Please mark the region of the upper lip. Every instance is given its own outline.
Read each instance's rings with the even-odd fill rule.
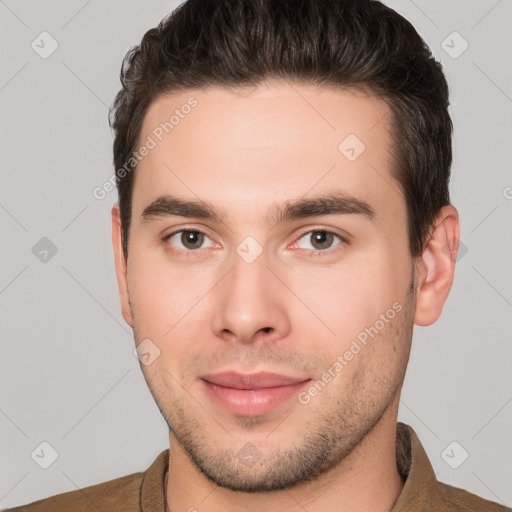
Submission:
[[[260,389],[297,384],[311,379],[300,377],[293,377],[275,373],[263,372],[248,374],[244,374],[231,371],[228,371],[219,373],[203,375],[201,378],[211,383],[225,387],[240,389]]]

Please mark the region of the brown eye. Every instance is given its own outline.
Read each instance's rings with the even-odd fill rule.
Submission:
[[[214,244],[206,234],[198,230],[182,229],[166,236],[164,240],[171,245],[176,247],[174,249],[177,253],[191,251],[197,252],[198,249],[202,249],[208,247],[213,247]],[[204,244],[209,241],[209,246]]]
[[[196,249],[200,248],[204,240],[204,234],[200,232],[194,231],[189,231],[183,230],[181,235],[180,240],[184,247],[188,249]]]
[[[311,249],[315,251],[324,252],[339,244],[345,240],[339,235],[331,231],[325,230],[314,230],[303,234],[297,242],[297,246],[300,248]],[[300,247],[301,240],[305,240],[307,245],[308,242],[310,247]],[[334,243],[337,238],[340,241],[336,244]]]
[[[332,244],[334,238],[333,233],[325,231],[315,231],[311,233],[312,245],[317,249],[321,250],[330,248]]]

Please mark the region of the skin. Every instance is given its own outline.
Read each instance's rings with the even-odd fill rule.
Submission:
[[[434,229],[421,257],[412,259],[408,246],[405,199],[391,173],[390,110],[382,100],[363,92],[276,81],[237,92],[218,87],[167,94],[153,102],[145,117],[139,140],[143,142],[156,126],[193,96],[199,104],[139,163],[135,180],[128,263],[123,258],[118,204],[112,208],[112,236],[123,318],[134,330],[136,345],[148,338],[160,349],[160,356],[140,369],[169,428],[170,466],[165,480],[168,511],[271,511],[389,511],[404,487],[396,466],[395,439],[399,399],[409,355],[414,324],[425,326],[437,321],[452,284],[459,236],[458,212],[452,205],[440,209]],[[402,308],[307,405],[292,398],[267,414],[254,417],[231,414],[203,392],[199,376],[230,369],[245,373],[268,371],[318,380],[350,346],[359,333],[373,324],[397,302]],[[367,202],[376,211],[373,220],[359,214],[331,214],[271,223],[266,216],[277,205],[334,191],[343,191]],[[166,194],[209,202],[224,215],[223,223],[208,219],[171,216],[141,222],[142,211],[152,200]],[[351,163],[338,149],[340,142],[354,132],[367,149]],[[252,263],[247,263],[235,249],[250,234],[264,250]],[[201,230],[208,236],[189,245],[180,234],[164,241],[164,237],[180,229]],[[346,239],[328,238],[324,245],[315,242],[314,230],[330,230]],[[240,456],[249,445],[258,458],[250,464]]]

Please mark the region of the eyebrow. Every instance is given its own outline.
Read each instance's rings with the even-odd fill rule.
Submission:
[[[306,199],[302,198],[292,201],[288,201],[273,208],[266,219],[269,224],[277,224],[296,219],[334,214],[338,215],[353,214],[360,215],[370,220],[375,217],[375,211],[367,202],[344,192],[336,192],[332,193],[326,193]],[[158,198],[145,207],[141,216],[141,223],[147,223],[153,220],[175,216],[206,219],[220,223],[225,223],[226,217],[212,205],[204,201],[183,199],[170,195],[166,195]]]

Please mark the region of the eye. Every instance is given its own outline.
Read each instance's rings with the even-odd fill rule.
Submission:
[[[340,242],[334,245],[334,247],[343,243],[347,243],[345,239],[336,233],[328,230],[319,229],[306,232],[294,243],[294,247],[309,249],[312,249],[316,254],[324,252],[333,247],[333,243],[337,238]],[[300,245],[302,239],[306,242],[306,247],[301,247]],[[307,246],[309,242],[309,247]]]
[[[215,243],[203,232],[198,230],[181,229],[183,230],[176,231],[164,237],[164,241],[169,241],[173,245],[177,246],[180,250],[175,252],[186,252],[195,251],[206,247],[202,247],[206,239],[210,240],[211,243],[209,247],[214,247]]]

